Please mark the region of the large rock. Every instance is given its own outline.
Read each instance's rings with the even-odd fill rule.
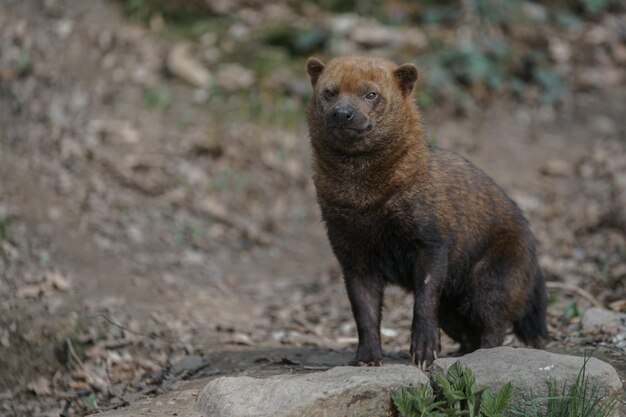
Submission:
[[[495,392],[508,382],[512,382],[513,386],[512,402],[514,406],[523,406],[531,398],[547,397],[548,391],[548,383],[553,380],[559,389],[565,384],[569,386],[575,382],[584,363],[584,358],[580,357],[552,353],[540,350],[521,348],[500,347],[491,349],[482,349],[458,358],[443,358],[435,361],[431,378],[437,373],[446,372],[451,365],[457,361],[471,369],[475,376],[477,385],[487,387]],[[600,395],[610,395],[622,393],[622,384],[616,370],[610,365],[595,358],[590,358],[586,365],[586,375],[589,379],[591,386],[597,385]]]
[[[429,383],[428,377],[416,367],[401,365],[391,365],[380,367],[336,367],[325,372],[296,375],[279,375],[263,379],[247,377],[221,377],[210,382],[199,394],[196,405],[198,410],[206,416],[235,417],[307,417],[315,415],[330,417],[359,416],[394,416],[390,392],[402,386],[417,386]]]

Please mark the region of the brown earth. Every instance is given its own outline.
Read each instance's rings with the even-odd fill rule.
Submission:
[[[309,150],[303,115],[296,129],[281,129],[212,112],[193,90],[163,72],[163,61],[171,42],[125,20],[115,4],[104,2],[11,1],[0,4],[0,389],[0,415],[79,415],[120,406],[171,388],[180,380],[267,367],[323,366],[336,360],[308,360],[285,349],[306,347],[305,356],[336,354],[343,358],[354,345],[356,334],[340,274],[325,237],[309,176]],[[626,377],[626,351],[602,337],[592,339],[580,336],[579,315],[592,304],[579,290],[587,290],[597,303],[623,310],[626,297],[626,161],[625,86],[607,90],[591,90],[574,95],[562,109],[501,101],[462,117],[436,108],[424,114],[430,135],[437,144],[466,155],[505,188],[527,213],[539,243],[542,265],[549,280],[569,287],[553,290],[550,311],[551,350],[579,352],[592,345]],[[409,344],[410,296],[391,288],[385,301],[384,348],[400,361]],[[147,105],[146,94],[166,87],[170,98],[166,107]],[[444,343],[444,353],[455,351],[451,343]],[[306,80],[304,68],[298,79]]]

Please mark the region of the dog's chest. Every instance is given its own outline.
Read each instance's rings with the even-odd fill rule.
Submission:
[[[410,220],[398,213],[383,211],[372,213],[364,213],[348,209],[340,210],[336,209],[329,213],[323,213],[327,225],[329,238],[340,263],[345,266],[363,267],[368,271],[390,283],[398,284],[411,289],[418,268],[417,261],[420,248],[415,237],[415,229]]]

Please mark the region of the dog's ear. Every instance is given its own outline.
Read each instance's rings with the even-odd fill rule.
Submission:
[[[416,66],[413,64],[407,63],[399,66],[394,72],[395,77],[398,81],[400,88],[405,95],[410,94],[413,89],[418,77],[418,72]]]
[[[313,88],[317,83],[318,79],[322,72],[325,66],[319,59],[312,57],[307,60],[307,72],[310,78]]]

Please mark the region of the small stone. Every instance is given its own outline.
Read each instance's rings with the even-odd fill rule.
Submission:
[[[341,14],[332,17],[330,24],[330,29],[334,34],[339,36],[343,36],[349,33],[359,23],[357,15],[349,14]]]
[[[217,76],[217,83],[220,88],[228,92],[234,92],[251,88],[256,81],[256,78],[254,72],[238,64],[225,64],[219,69]]]
[[[0,329],[0,346],[7,348],[11,347],[10,335],[9,331],[6,329]]]
[[[58,221],[63,215],[63,210],[57,206],[52,206],[48,208],[47,212],[48,214],[48,218],[53,221]]]
[[[354,28],[350,35],[352,40],[358,44],[366,48],[371,48],[387,46],[393,42],[394,38],[394,34],[392,30],[383,26],[378,26],[368,25],[366,26],[358,26]]]
[[[136,225],[129,225],[126,231],[129,238],[132,242],[136,244],[140,244],[144,242],[144,235],[141,229]]]
[[[354,337],[347,336],[345,337],[340,337],[336,338],[336,343],[343,346],[356,346],[358,343],[358,337],[352,336]]]
[[[195,90],[194,91],[192,97],[193,98],[193,102],[197,104],[204,104],[209,101],[208,100],[210,96],[208,91],[209,90],[200,88]]]
[[[59,20],[55,26],[55,31],[60,38],[63,39],[67,38],[72,32],[74,27],[74,23],[70,20]]]
[[[393,338],[398,336],[398,331],[394,329],[388,328],[383,328],[385,327],[381,328],[381,334],[384,338],[385,337]]]
[[[196,371],[207,365],[206,359],[201,356],[195,355],[186,355],[176,361],[171,365],[170,371],[174,376],[179,376]]]
[[[568,63],[570,60],[572,55],[572,51],[569,43],[565,42],[558,38],[551,38],[549,44],[549,48],[552,55],[558,63]]]
[[[526,1],[521,4],[521,10],[524,15],[532,21],[541,23],[547,21],[549,15],[545,7],[539,4]]]
[[[591,127],[599,134],[609,136],[615,134],[617,130],[616,126],[613,120],[608,117],[603,115],[599,115],[592,120]]]
[[[238,2],[234,2],[230,0],[205,0],[206,5],[212,13],[214,13],[218,15],[222,15],[227,14],[233,12],[237,8],[239,4]]]
[[[544,165],[540,170],[543,175],[554,177],[561,177],[569,175],[570,171],[570,165],[566,162],[562,160],[554,159],[547,161]]]
[[[582,333],[590,335],[604,334],[613,336],[621,332],[626,331],[626,314],[620,313],[597,307],[594,307],[587,310],[583,316],[582,321]]]
[[[222,57],[222,51],[217,47],[211,47],[205,49],[202,54],[203,61],[209,64],[214,64],[218,62]]]
[[[111,47],[112,47],[115,40],[115,38],[112,32],[108,30],[105,30],[99,34],[97,40],[99,48],[103,51],[109,51]]]
[[[234,333],[229,341],[234,344],[247,346],[251,346],[254,344],[250,336],[244,333]]]
[[[184,264],[189,265],[200,265],[204,263],[205,261],[205,255],[201,252],[193,250],[185,250],[183,253],[182,259],[181,259]]]
[[[174,75],[192,86],[200,88],[206,88],[210,86],[212,79],[211,73],[198,61],[192,55],[192,45],[186,42],[182,42],[175,45],[171,50],[167,57],[166,64],[169,71]]]
[[[207,384],[199,394],[196,404],[198,411],[208,416],[233,417],[267,417],[271,416],[290,417],[305,417],[322,415],[327,417],[360,416],[379,416],[394,415],[390,395],[394,390],[403,386],[419,386],[429,383],[426,375],[416,367],[403,365],[391,365],[380,367],[337,367],[324,372],[301,375],[278,375],[263,379],[253,378],[245,376],[216,378]]]
[[[529,213],[534,212],[541,208],[544,203],[537,197],[529,194],[518,192],[512,195],[513,199],[524,212]]]
[[[228,33],[232,38],[240,42],[246,41],[250,38],[251,32],[250,28],[246,25],[241,23],[235,23],[229,28]]]

